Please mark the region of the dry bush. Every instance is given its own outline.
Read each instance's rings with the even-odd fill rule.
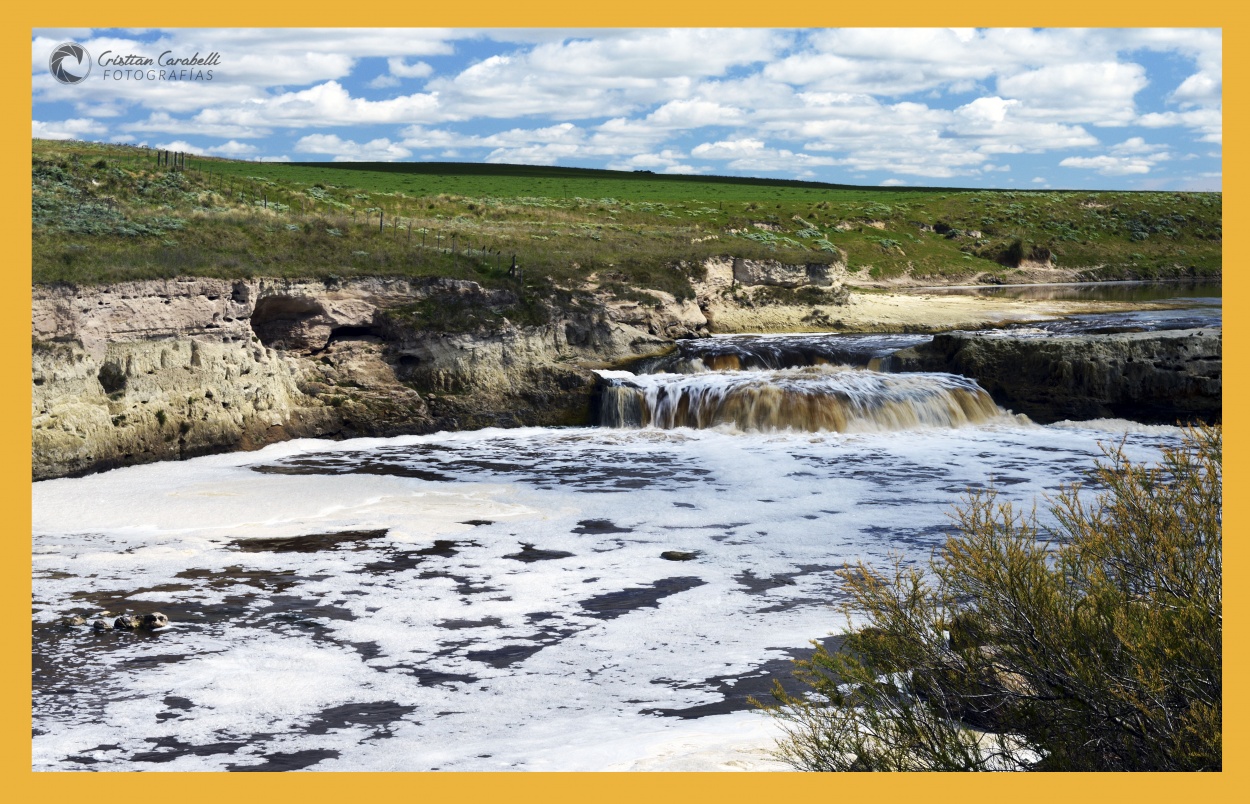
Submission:
[[[1222,701],[1221,516],[1221,428],[1200,427],[1187,432],[1181,446],[1166,451],[1159,466],[1132,464],[1119,448],[1109,449],[1095,472],[1098,495],[1082,498],[1075,487],[1064,491],[1050,508],[1059,526],[1044,539],[1035,515],[997,502],[992,493],[974,495],[956,512],[959,532],[933,560],[927,573],[898,562],[886,573],[860,564],[842,573],[853,596],[848,608],[868,623],[852,632],[841,652],[819,651],[795,672],[811,688],[804,695],[789,695],[777,685],[769,710],[787,732],[776,753],[795,767],[807,770],[1220,770]]]

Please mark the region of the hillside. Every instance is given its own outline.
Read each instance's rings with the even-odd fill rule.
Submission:
[[[366,276],[469,278],[484,285],[546,290],[578,288],[592,274],[599,285],[627,299],[639,288],[659,289],[687,299],[706,259],[723,256],[797,264],[842,263],[865,285],[893,281],[928,283],[1027,281],[1036,266],[1068,269],[1067,279],[1216,277],[1221,271],[1222,197],[1219,193],[953,190],[934,188],[865,188],[781,180],[676,176],[546,167],[418,163],[358,164],[260,163],[189,157],[185,171],[156,166],[154,152],[124,146],[35,140],[32,145],[33,281],[37,284],[70,283],[82,285],[179,276],[320,278]],[[522,279],[510,272],[514,255]]]

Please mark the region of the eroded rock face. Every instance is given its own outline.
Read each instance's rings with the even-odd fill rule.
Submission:
[[[976,380],[999,404],[1041,423],[1099,418],[1125,418],[1142,422],[1170,424],[1200,420],[1210,423],[1221,421],[1222,350],[1219,330],[1194,330],[1037,338],[1011,337],[997,334],[951,333],[936,335],[932,342],[894,353],[891,366],[894,371],[937,371],[961,374]]]
[[[129,283],[92,288],[36,287],[32,294],[32,476],[36,479],[82,474],[119,466],[258,447],[287,438],[382,436],[482,427],[588,423],[595,384],[591,369],[664,350],[675,336],[706,333],[706,321],[693,303],[658,297],[658,305],[641,310],[607,307],[554,313],[548,325],[518,328],[505,321],[463,333],[431,332],[392,312],[432,296],[461,295],[486,305],[508,299],[465,280],[367,279],[343,283],[194,279]]]
[[[850,299],[847,283],[851,276],[846,267],[844,257],[831,264],[798,265],[724,257],[705,259],[703,278],[693,282],[699,308],[706,320],[708,331],[719,333],[744,332],[800,332],[825,331],[836,327],[840,307]]]
[[[821,264],[791,265],[772,260],[759,261],[738,258],[733,260],[732,268],[734,280],[740,284],[748,286],[771,286],[794,288],[807,286],[826,287],[832,286],[839,271],[839,267]]]
[[[253,448],[291,437],[323,434],[340,426],[338,412],[299,391],[299,384],[312,367],[252,343],[174,339],[158,341],[130,341],[106,344],[99,358],[76,343],[37,344],[32,353],[32,472],[35,479],[82,473],[131,464],[188,457],[233,449]]]
[[[597,377],[592,370],[633,358],[661,352],[670,347],[670,340],[612,320],[606,312],[555,321],[539,327],[506,327],[487,333],[450,333],[403,329],[390,333],[397,375],[402,381],[421,391],[437,429],[471,429],[488,426],[546,426],[581,425],[590,423],[592,399],[597,389]]]

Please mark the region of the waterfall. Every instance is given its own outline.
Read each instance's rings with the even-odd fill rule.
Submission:
[[[974,380],[950,374],[889,374],[829,365],[815,365],[801,368],[713,373],[635,375],[628,372],[601,372],[600,425],[610,427],[671,429],[679,426],[702,429],[726,426],[745,431],[776,431],[781,430],[855,432],[898,430],[926,427],[954,427],[987,421],[1006,415]]]

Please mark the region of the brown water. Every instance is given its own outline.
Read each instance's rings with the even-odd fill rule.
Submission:
[[[957,427],[996,419],[1006,415],[973,380],[946,374],[892,374],[820,365],[797,369],[709,372],[694,374],[616,374],[606,378],[601,392],[600,423],[607,427],[710,428],[727,425],[742,431],[874,432],[930,427]]]

